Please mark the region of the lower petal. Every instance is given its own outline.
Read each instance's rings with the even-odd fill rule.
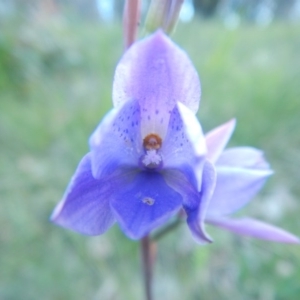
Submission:
[[[282,229],[260,221],[254,219],[248,218],[237,219],[223,218],[210,218],[206,221],[211,224],[233,232],[237,234],[242,235],[250,236],[255,238],[277,242],[284,243],[288,243],[299,244],[300,242],[299,238],[292,234]]]
[[[116,194],[111,202],[111,206],[117,220],[126,235],[133,239],[140,239],[151,231],[164,223],[168,218],[176,213],[180,208],[182,204],[182,199],[181,195],[167,185],[162,175],[156,172],[139,172],[132,182],[127,184],[125,187],[120,187],[120,191]]]
[[[56,207],[51,217],[51,219],[54,223],[80,233],[88,235],[98,235],[103,233],[109,229],[114,223],[114,218],[109,205],[110,194],[112,190],[111,185],[106,182],[94,179],[91,172],[90,154],[86,154],[81,161],[68,187],[63,199]]]

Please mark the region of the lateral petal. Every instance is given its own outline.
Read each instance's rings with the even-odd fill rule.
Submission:
[[[233,232],[240,235],[244,235],[264,240],[267,240],[275,242],[286,243],[299,244],[300,242],[298,237],[280,228],[274,226],[254,219],[248,218],[235,219],[227,218],[210,218],[206,221],[211,224],[219,227]]]
[[[92,171],[95,178],[99,178],[109,175],[117,169],[130,167],[135,169],[138,165],[138,161],[142,151],[142,141],[140,133],[140,109],[137,101],[132,100],[124,103],[110,112],[99,125],[91,136],[89,141],[91,150]]]
[[[114,197],[111,202],[111,207],[118,222],[126,235],[133,239],[140,239],[154,229],[165,222],[168,218],[176,213],[180,208],[182,204],[182,196],[166,184],[162,175],[156,172],[141,172],[136,175],[134,179],[120,190]]]
[[[117,107],[127,101],[133,99],[138,99],[141,110],[142,136],[143,138],[151,133],[160,134],[161,138],[164,138],[167,130],[170,114],[177,102],[183,103],[195,113],[198,109],[200,98],[200,82],[196,71],[186,53],[175,44],[161,31],[157,31],[156,33],[132,45],[123,56],[117,66],[114,79],[113,90],[113,98],[114,106]]]
[[[167,135],[162,145],[161,152],[162,153],[164,169],[176,169],[181,171],[194,183],[194,176],[196,180],[195,186],[198,191],[200,190],[203,163],[206,152],[205,138],[204,137],[201,126],[197,118],[192,111],[179,102],[172,112],[168,128]]]
[[[82,158],[75,173],[71,180],[69,185],[61,202],[56,207],[51,217],[51,219],[54,223],[80,233],[88,235],[98,235],[103,233],[109,229],[113,225],[115,221],[109,205],[109,201],[113,188],[110,183],[94,179],[91,172],[90,152]]]

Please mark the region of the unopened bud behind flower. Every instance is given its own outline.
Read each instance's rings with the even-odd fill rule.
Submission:
[[[178,20],[179,14],[183,0],[152,0],[150,5],[145,23],[145,27],[146,31],[150,33],[155,31],[160,28],[166,33],[169,34],[173,32]]]

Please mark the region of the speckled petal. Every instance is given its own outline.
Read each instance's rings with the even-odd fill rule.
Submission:
[[[170,114],[177,102],[181,102],[191,109],[195,113],[197,111],[200,99],[200,82],[196,71],[186,53],[176,45],[161,31],[157,31],[156,33],[132,45],[124,55],[120,61],[116,69],[113,88],[113,102],[116,107],[131,99],[138,99],[141,108],[142,138],[151,133],[159,134],[163,139],[166,133]]]
[[[256,238],[275,242],[286,243],[299,244],[300,242],[299,238],[292,234],[282,229],[260,221],[254,219],[248,218],[235,219],[227,218],[210,218],[206,221],[211,224],[219,227],[233,232],[237,234],[244,235]]]
[[[122,229],[126,235],[133,239],[140,239],[151,231],[164,223],[170,217],[176,213],[180,208],[182,204],[182,196],[167,185],[162,175],[156,172],[139,172],[132,182],[122,186],[118,193],[111,202],[111,206],[115,216]]]
[[[90,235],[98,235],[103,233],[111,227],[114,222],[114,218],[110,208],[109,201],[112,190],[111,182],[105,182],[94,179],[91,173],[90,154],[87,154],[81,161],[73,177],[61,202],[56,207],[51,217],[52,221],[59,225],[83,234]]]
[[[173,110],[171,116],[167,135],[162,145],[161,151],[163,159],[163,163],[164,169],[176,169],[182,172],[194,182],[193,177],[196,177],[195,188],[199,191],[200,189],[203,163],[206,152],[206,148],[205,139],[199,122],[193,112],[179,102],[178,104]]]
[[[236,122],[234,118],[228,122],[218,127],[207,133],[205,137],[207,146],[207,159],[211,161],[212,162],[216,162],[219,157],[227,144],[234,130]]]
[[[90,143],[92,164],[92,171],[95,178],[102,178],[105,176],[109,175],[117,169],[128,168],[136,168],[138,165],[138,161],[142,151],[142,140],[140,134],[140,112],[139,105],[137,101],[132,100],[125,103],[117,108],[113,109],[104,119],[95,130],[90,139]]]

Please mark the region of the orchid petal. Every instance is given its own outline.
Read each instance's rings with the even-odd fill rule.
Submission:
[[[203,170],[202,184],[202,188],[200,194],[200,202],[198,208],[195,210],[186,210],[188,215],[187,222],[192,234],[194,238],[198,243],[203,244],[212,242],[211,237],[206,233],[204,224],[206,213],[208,208],[209,202],[214,190],[216,179],[216,174],[213,165],[208,161],[206,161]]]
[[[124,55],[117,66],[115,74],[113,89],[113,98],[114,106],[117,107],[127,101],[136,98],[139,102],[141,110],[141,122],[142,138],[152,133],[160,134],[162,140],[166,135],[170,114],[177,102],[182,102],[194,112],[196,112],[198,108],[200,97],[200,85],[197,73],[186,53],[177,46],[161,31],[158,31],[151,36],[133,44]]]
[[[203,134],[201,126],[197,118],[188,107],[187,107],[183,104],[179,103],[177,104],[179,112],[183,122],[184,127],[187,137],[191,143],[193,147],[194,151],[194,155],[199,158],[199,157],[203,157],[206,153],[207,149],[206,148],[206,143],[205,138]]]
[[[250,147],[237,147],[235,148],[231,148],[224,151],[217,161],[217,165],[219,166],[238,167],[258,169],[269,169],[269,165],[264,158],[263,151]]]
[[[133,181],[122,188],[117,195],[115,195],[111,202],[111,206],[117,220],[126,235],[133,239],[137,239],[141,238],[157,227],[165,222],[168,218],[176,213],[180,208],[182,204],[182,197],[175,191],[166,184],[162,175],[156,172],[139,172]]]
[[[207,159],[211,161],[212,162],[216,162],[222,152],[227,144],[234,130],[236,123],[235,119],[233,119],[228,122],[214,129],[208,133],[206,134],[207,154]]]
[[[105,176],[109,175],[117,169],[124,167],[136,167],[140,156],[142,152],[142,141],[140,135],[140,111],[137,101],[129,101],[118,107],[112,110],[104,119],[95,130],[90,139],[90,143],[92,164],[92,170],[94,177],[99,179]]]
[[[268,176],[272,174],[272,170],[260,170],[241,168],[217,167],[217,183],[212,197],[209,206],[207,214],[210,216],[219,215],[225,215],[234,213],[249,202],[263,186]]]
[[[197,210],[200,201],[200,197],[199,192],[196,188],[196,184],[197,184],[194,172],[187,166],[185,170],[182,166],[180,170],[176,169],[166,170],[162,170],[162,174],[167,184],[174,190],[179,193],[182,197],[182,201],[183,207],[187,210]]]
[[[74,175],[61,202],[56,207],[51,217],[52,221],[59,225],[86,235],[98,235],[103,233],[111,227],[115,221],[109,205],[109,201],[112,190],[111,184],[94,179],[91,173],[91,169],[90,154],[86,154],[80,162]]]
[[[204,136],[202,132],[201,126],[195,115],[186,107],[179,102],[173,110],[171,116],[167,135],[162,145],[161,151],[163,159],[164,169],[177,169],[185,173],[186,176],[192,180],[195,175],[198,182],[195,182],[195,187],[199,190],[200,188],[202,172],[203,158],[206,152],[206,148]]]
[[[299,238],[292,234],[282,229],[260,221],[254,219],[248,218],[237,219],[223,218],[210,218],[206,221],[211,224],[233,232],[237,234],[249,236],[260,239],[272,241],[276,242],[287,243],[299,244],[300,242]]]

